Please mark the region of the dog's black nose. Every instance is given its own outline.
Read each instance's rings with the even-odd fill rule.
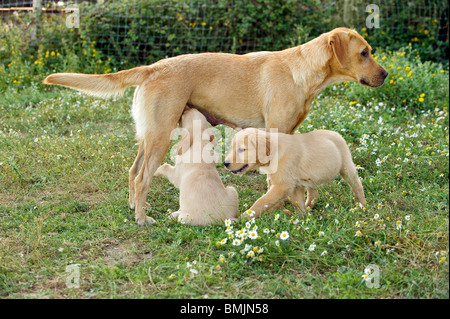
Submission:
[[[388,70],[387,72],[384,68],[381,73],[382,77],[385,78],[388,76]]]
[[[224,161],[223,164],[224,164],[227,169],[230,164],[230,162],[226,161]]]

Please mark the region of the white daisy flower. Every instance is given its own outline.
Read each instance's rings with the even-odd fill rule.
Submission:
[[[236,239],[234,239],[232,243],[232,245],[237,246],[239,246],[242,242],[242,240]]]
[[[195,269],[191,268],[189,271],[191,272],[191,276],[197,275],[198,273],[199,272]]]
[[[287,240],[289,237],[289,233],[287,231],[283,231],[280,235],[280,239],[285,240]]]
[[[257,231],[253,230],[251,231],[249,231],[248,234],[249,238],[252,239],[257,239],[258,236]]]

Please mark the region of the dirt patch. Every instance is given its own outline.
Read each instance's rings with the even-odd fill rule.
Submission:
[[[112,266],[118,264],[129,265],[133,265],[139,263],[149,255],[149,252],[143,251],[137,242],[127,241],[122,243],[110,243],[105,245],[105,257],[103,258],[105,265]]]

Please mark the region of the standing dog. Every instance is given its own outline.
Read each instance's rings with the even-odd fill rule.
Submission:
[[[44,84],[56,84],[83,91],[90,94],[103,97],[122,93],[128,86],[137,86],[134,95],[132,113],[136,126],[137,137],[140,142],[138,153],[129,173],[129,206],[135,209],[135,219],[138,224],[152,223],[152,219],[147,216],[143,208],[153,175],[170,146],[170,133],[176,126],[186,105],[197,109],[204,114],[209,122],[214,125],[221,123],[236,128],[256,127],[275,128],[284,133],[293,133],[308,114],[313,99],[330,84],[345,81],[356,81],[364,85],[375,87],[383,84],[388,72],[375,61],[371,54],[372,48],[356,31],[345,28],[337,28],[302,45],[277,52],[258,52],[241,55],[218,53],[189,54],[161,60],[151,65],[138,67],[111,74],[93,75],[66,73],[58,73],[50,75],[44,80]]]
[[[278,167],[271,168],[267,177],[268,185],[268,192],[257,200],[250,209],[258,217],[266,211],[276,209],[289,197],[293,205],[300,210],[304,210],[308,207],[312,208],[318,196],[317,186],[333,179],[339,173],[351,186],[352,190],[364,207],[366,203],[363,188],[352,159],[351,154],[346,142],[340,134],[327,130],[318,130],[304,134],[297,134],[291,135],[280,133],[270,133],[253,128],[249,128],[241,131],[234,136],[232,143],[232,149],[224,161],[224,165],[235,174],[242,174],[251,169],[260,167],[263,173],[275,160]],[[307,198],[306,205],[304,199],[305,189],[307,190]],[[249,217],[247,211],[243,217]]]
[[[174,186],[180,189],[180,206],[179,210],[171,214],[172,218],[176,219],[181,223],[192,225],[207,225],[220,223],[227,219],[236,219],[238,210],[238,195],[234,187],[229,186],[225,188],[217,171],[214,152],[211,146],[215,141],[215,137],[205,117],[195,109],[188,109],[183,113],[180,125],[183,130],[181,141],[179,142],[175,167],[165,163],[157,169],[154,176],[166,176]]]

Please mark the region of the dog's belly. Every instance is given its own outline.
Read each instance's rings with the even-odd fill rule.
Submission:
[[[259,117],[249,114],[246,116],[235,116],[237,115],[229,116],[225,116],[209,110],[208,111],[203,108],[200,108],[193,105],[188,106],[195,108],[204,115],[209,123],[213,126],[221,125],[222,124],[230,127],[234,129],[246,128],[250,127],[265,128],[265,122],[262,116]]]

